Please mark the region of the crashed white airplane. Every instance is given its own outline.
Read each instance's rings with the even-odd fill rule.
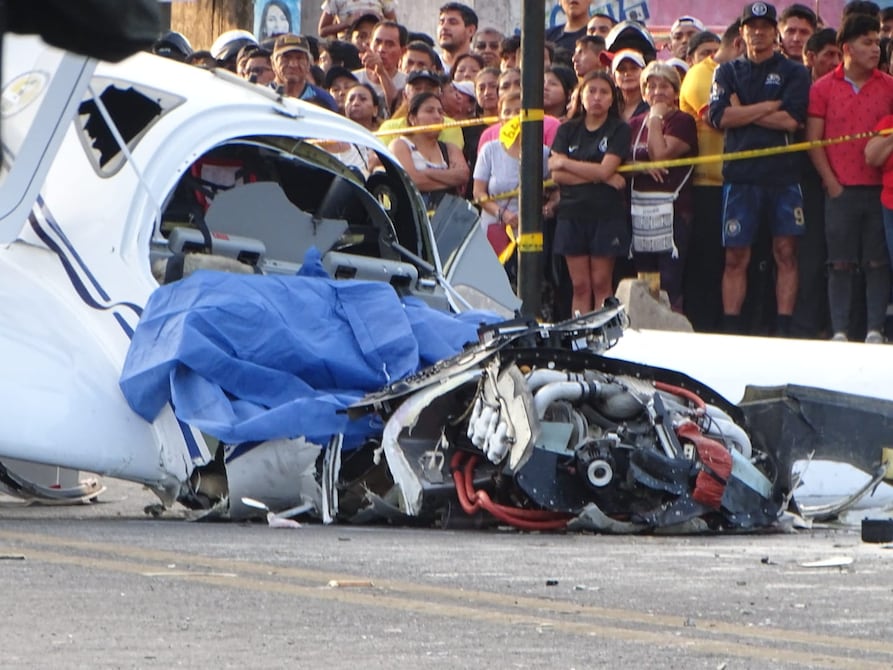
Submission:
[[[685,335],[638,334],[622,338],[623,315],[615,308],[555,327],[520,324],[492,326],[477,346],[359,401],[361,395],[414,371],[404,358],[388,358],[352,393],[325,385],[323,404],[351,409],[352,424],[340,413],[331,432],[274,432],[324,410],[283,396],[290,383],[263,358],[268,315],[311,329],[304,342],[349,329],[364,352],[384,338],[356,321],[372,298],[383,300],[375,327],[386,330],[419,305],[462,313],[473,304],[508,316],[519,306],[478,226],[474,209],[459,199],[447,199],[429,223],[418,192],[381,142],[345,119],[218,72],[210,73],[140,53],[115,66],[51,49],[35,37],[6,40],[3,64],[3,187],[0,191],[1,360],[2,364],[0,461],[13,459],[77,469],[144,483],[167,505],[177,502],[236,518],[255,513],[253,498],[273,509],[298,508],[323,519],[506,522],[524,528],[577,527],[627,532],[669,527],[684,529],[748,529],[772,526],[791,502],[793,460],[809,456],[851,462],[879,482],[887,472],[881,448],[893,442],[893,404],[886,378],[893,369],[893,349]],[[337,279],[325,285],[349,314],[338,326],[314,320],[303,290],[316,278],[292,276],[310,268]],[[318,146],[324,141],[345,142],[376,151],[385,169],[365,180]],[[416,345],[397,332],[387,343],[415,351],[417,368],[426,362],[447,322],[411,322]],[[782,392],[754,394],[737,408],[704,384],[714,384],[732,399],[749,382],[800,385]],[[320,359],[334,386],[352,374],[336,365],[350,359],[350,345]],[[0,483],[7,491],[36,497],[40,488],[0,465]],[[619,356],[680,371],[672,372],[600,356],[620,338]],[[356,301],[342,300],[343,287],[361,287]],[[214,369],[185,369],[192,354]],[[874,399],[818,391],[802,386],[857,393]],[[223,359],[239,368],[213,368]]]

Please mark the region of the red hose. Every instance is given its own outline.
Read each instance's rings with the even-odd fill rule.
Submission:
[[[469,454],[464,467],[465,493],[469,500],[477,499],[481,506],[491,505],[507,513],[533,520],[547,520],[566,519],[567,515],[560,513],[543,510],[534,510],[503,505],[493,502],[485,490],[475,491],[473,487],[473,476],[474,468],[479,459],[476,455]]]
[[[532,510],[497,504],[490,497],[486,491],[474,489],[473,480],[474,468],[478,460],[477,455],[469,455],[463,465],[462,460],[465,455],[461,452],[456,452],[451,459],[451,466],[455,486],[460,505],[466,514],[471,515],[482,509],[486,511],[499,520],[523,530],[556,530],[565,528],[569,517],[565,514],[543,510]]]
[[[655,381],[654,386],[659,390],[665,391],[685,398],[689,400],[695,404],[699,412],[702,412],[706,410],[706,404],[702,398],[693,392],[678,386],[672,385],[659,381]]]

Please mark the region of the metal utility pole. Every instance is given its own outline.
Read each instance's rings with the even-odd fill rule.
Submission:
[[[522,302],[525,315],[538,317],[540,313],[544,266],[543,258],[542,195],[543,171],[542,167],[544,50],[545,3],[539,0],[524,0],[522,12],[521,69],[522,73],[521,148],[521,165],[519,207],[518,274],[518,292]]]

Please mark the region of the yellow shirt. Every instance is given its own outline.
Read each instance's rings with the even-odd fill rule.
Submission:
[[[693,117],[696,121],[700,156],[723,154],[723,133],[709,125],[706,120],[714,73],[719,66],[711,56],[690,68],[684,79],[680,93],[680,109]],[[700,186],[723,186],[722,161],[718,161],[695,166],[693,184]]]
[[[462,129],[458,127],[444,128],[438,136],[439,141],[448,142],[457,145],[460,149],[464,149],[464,139]],[[383,131],[386,130],[395,130],[409,127],[406,116],[401,118],[389,119],[383,122],[379,129]],[[387,145],[395,136],[390,135],[383,139]],[[443,120],[446,124],[454,121],[454,120],[445,116]]]

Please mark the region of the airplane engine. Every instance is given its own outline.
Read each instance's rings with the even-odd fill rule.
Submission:
[[[776,460],[752,443],[741,411],[709,388],[679,373],[603,357],[593,351],[593,332],[610,341],[611,314],[596,328],[571,328],[558,337],[550,330],[551,342],[511,335],[511,345],[491,350],[476,361],[473,354],[463,355],[416,380],[406,380],[392,396],[370,400],[387,419],[381,447],[399,497],[399,514],[431,520],[477,519],[479,523],[500,523],[531,530],[559,530],[567,527],[630,533],[665,528],[683,532],[754,529],[775,524],[789,501],[788,491],[776,486]],[[569,345],[589,341],[582,351]]]

